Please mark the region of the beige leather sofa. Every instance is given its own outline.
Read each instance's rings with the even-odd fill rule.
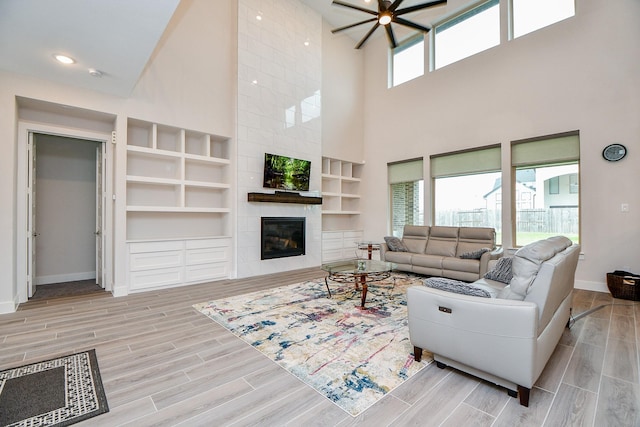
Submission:
[[[495,297],[486,298],[459,294],[421,286],[410,287],[407,293],[409,330],[416,360],[420,360],[423,349],[433,353],[439,368],[448,365],[507,388],[511,396],[516,397],[519,393],[521,405],[528,406],[530,388],[534,385],[554,350],[569,320],[574,279],[580,248],[565,237],[557,236],[524,246],[515,253],[512,262],[512,279],[508,284],[482,279],[474,283],[482,288],[493,288]]]
[[[397,270],[406,271],[424,275],[443,277],[470,282],[478,279],[486,273],[489,260],[499,258],[502,253],[501,249],[495,249],[495,229],[486,227],[415,226],[411,225],[405,225],[402,240],[409,252],[399,252],[389,251],[387,245],[383,244],[381,248],[381,259],[398,264]],[[486,252],[478,259],[467,259],[459,258],[462,254],[478,250],[484,248],[489,248],[490,252]]]

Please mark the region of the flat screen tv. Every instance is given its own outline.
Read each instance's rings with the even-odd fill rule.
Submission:
[[[297,159],[279,155],[265,153],[264,174],[263,187],[291,191],[309,191],[310,170],[311,162],[306,160]]]

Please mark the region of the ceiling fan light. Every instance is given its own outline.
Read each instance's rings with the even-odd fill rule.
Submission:
[[[379,24],[383,25],[387,25],[388,24],[392,21],[392,17],[390,13],[386,12],[379,14],[378,20]]]

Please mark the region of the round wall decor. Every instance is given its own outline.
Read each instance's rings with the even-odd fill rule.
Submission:
[[[603,149],[602,155],[604,159],[611,162],[618,161],[625,157],[627,153],[626,147],[621,144],[615,143],[609,145]]]

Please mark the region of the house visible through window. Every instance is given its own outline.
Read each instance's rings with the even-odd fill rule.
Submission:
[[[515,179],[513,185],[515,216],[514,226],[516,247],[555,235],[564,235],[579,244],[579,226],[580,208],[578,188],[579,170],[579,137],[577,131],[565,134],[557,135],[512,143],[512,165],[515,171]]]
[[[511,11],[513,23],[512,28],[513,33],[511,38],[516,38],[532,32],[575,15],[575,0],[511,0]]]
[[[438,69],[457,61],[483,51],[500,44],[500,23],[499,0],[489,0],[435,27],[435,60],[434,69]]]
[[[401,44],[392,51],[392,86],[396,86],[420,76],[424,75],[424,66],[425,62],[424,55],[424,37],[421,33],[419,36],[412,38]]]
[[[437,155],[431,157],[431,173],[433,185],[433,224],[445,226],[472,226],[493,227],[499,236],[501,229],[501,163],[500,146],[492,146],[473,150],[456,152]],[[501,237],[496,240],[501,242]]]
[[[397,237],[402,237],[404,225],[424,225],[424,192],[423,169],[423,161],[421,158],[406,161],[391,163],[388,164],[388,174],[390,189],[390,216],[391,222],[390,226],[392,234]]]

